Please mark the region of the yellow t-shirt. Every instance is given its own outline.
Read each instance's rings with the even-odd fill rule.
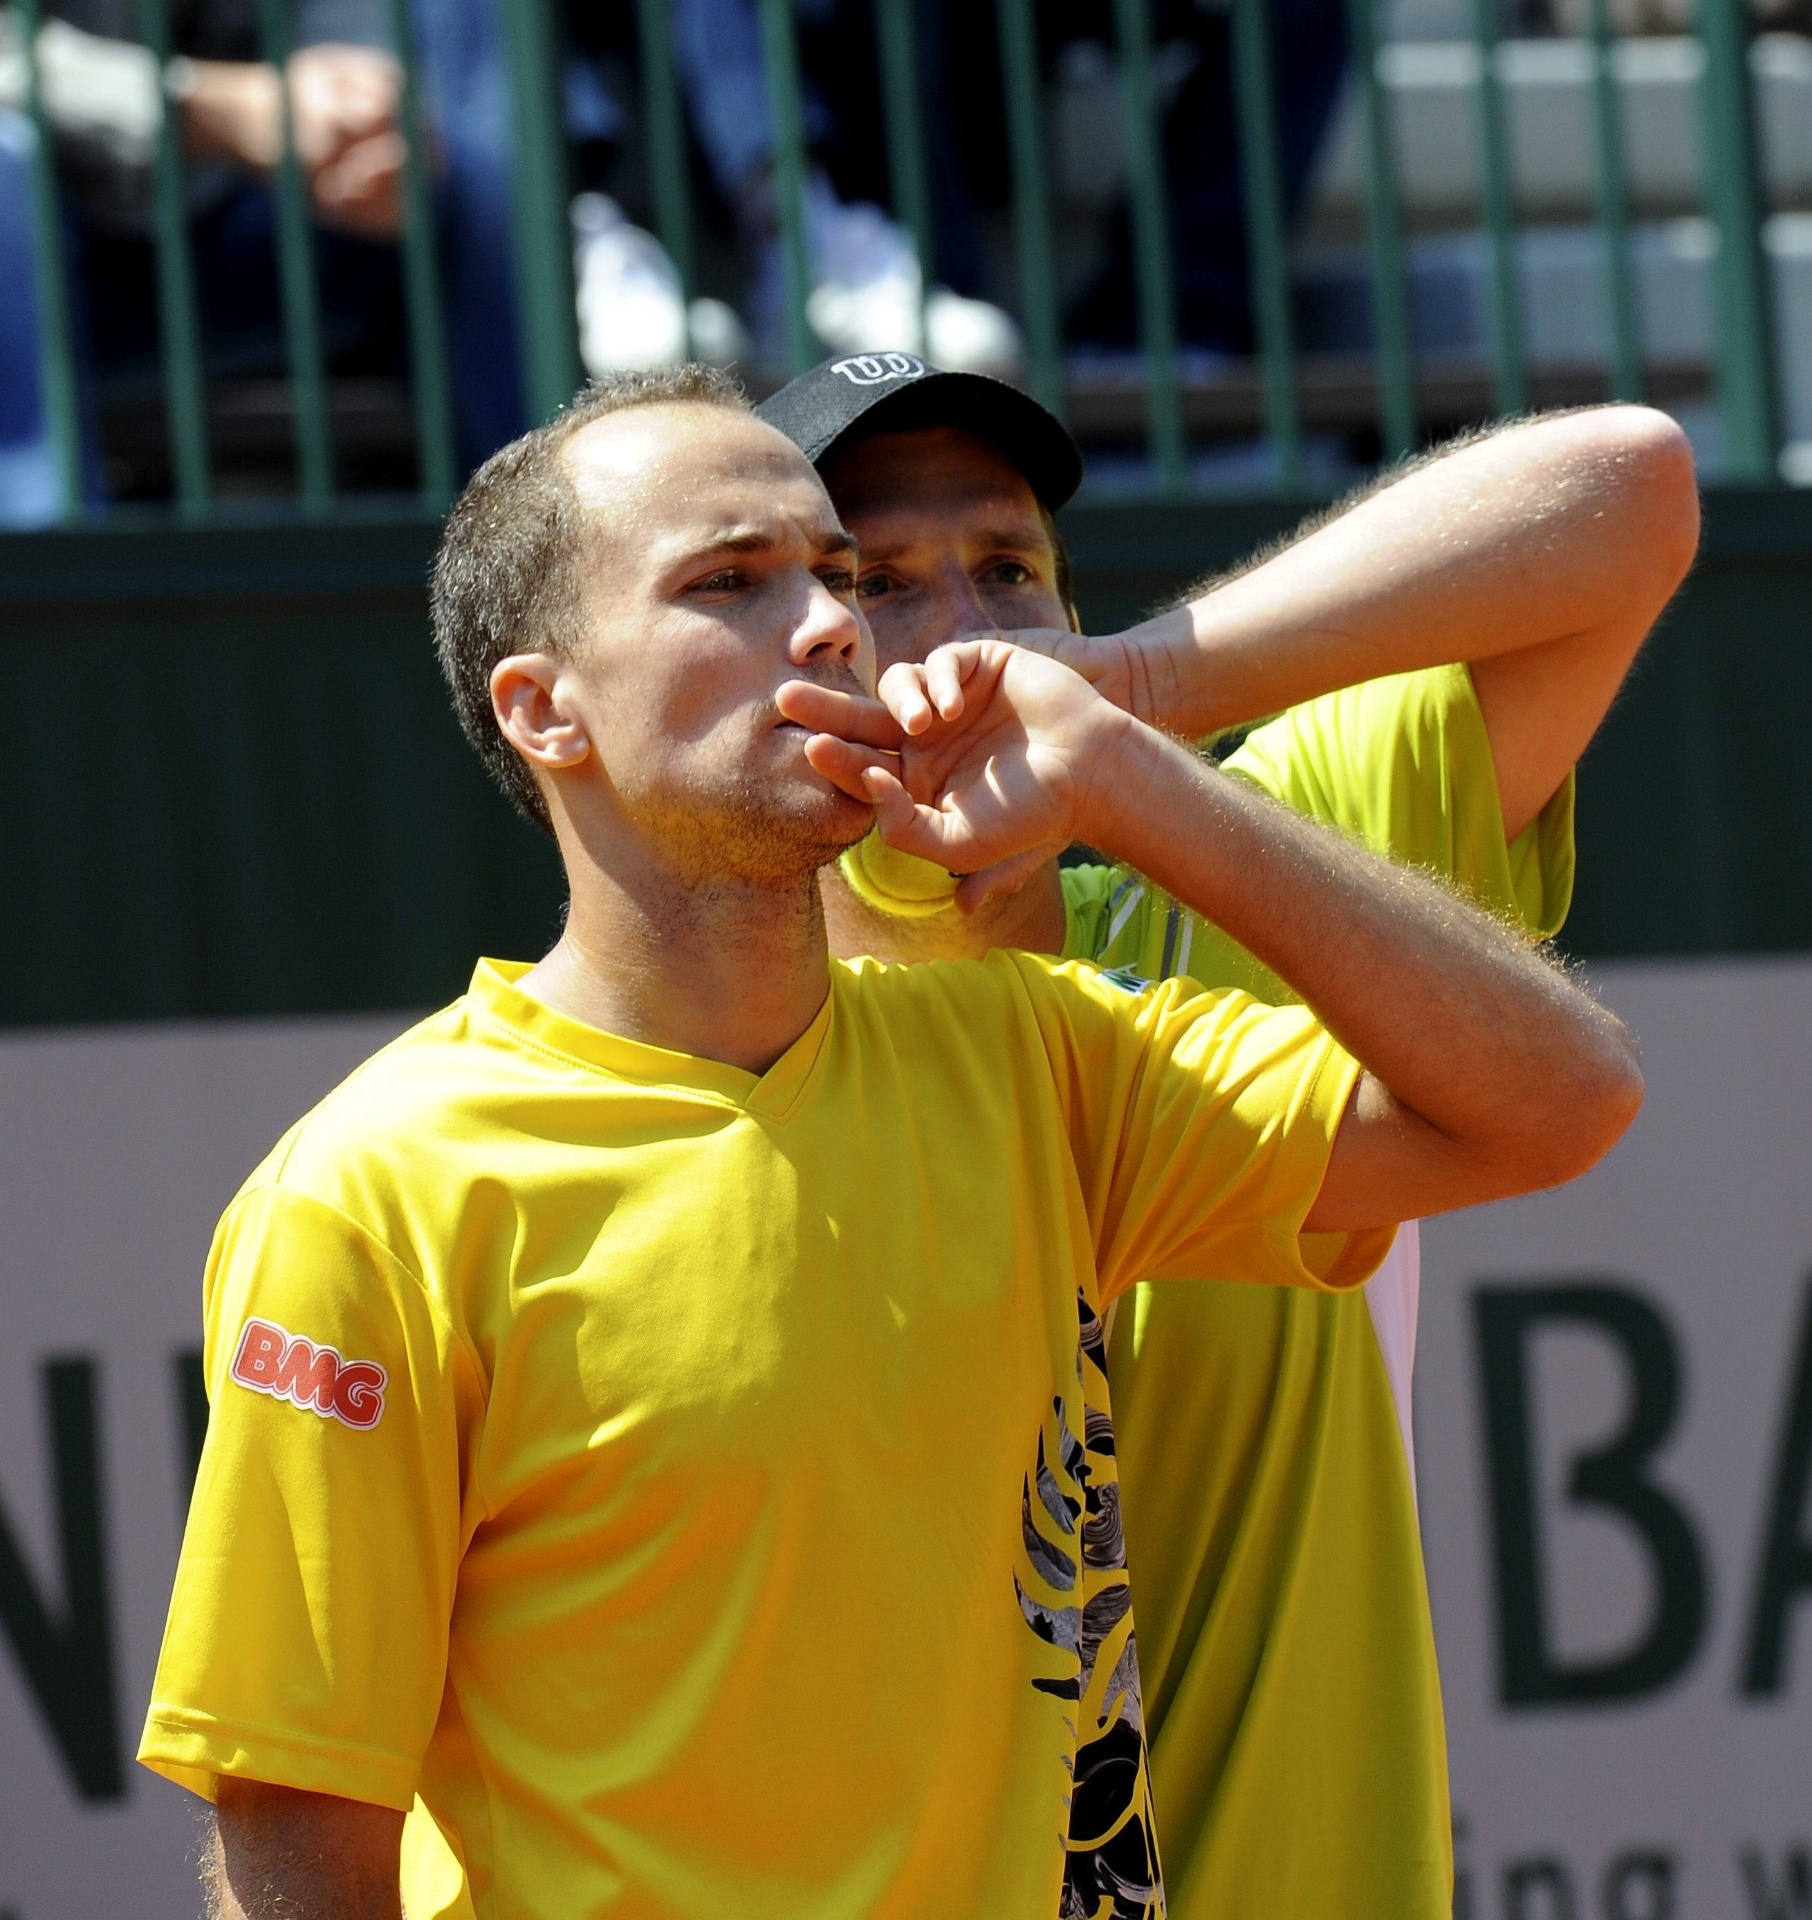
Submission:
[[[466,996],[377,1055],[289,1132],[236,1198],[218,1229],[204,1288],[211,1414],[140,1759],[203,1795],[229,1773],[409,1810],[404,1893],[414,1919],[446,1911],[510,1920],[624,1916],[911,1916],[1161,1915],[1131,1620],[1101,1371],[1100,1310],[1146,1274],[1239,1271],[1283,1285],[1356,1284],[1383,1250],[1363,1235],[1312,1272],[1297,1242],[1357,1068],[1307,1015],[1173,983],[1134,995],[1086,967],[1006,954],[912,969],[834,965],[825,1009],[765,1076],[619,1039],[552,1013],[514,984],[523,969],[483,962]]]
[[[1451,1831],[1439,1684],[1414,1502],[1389,1383],[1363,1297],[1292,1294],[1226,1282],[1201,1286],[1142,1285],[1117,1311],[1109,1353],[1122,1502],[1133,1578],[1156,1805],[1172,1920],[1450,1920],[1452,1895]],[[1573,883],[1571,778],[1530,828],[1506,848],[1490,746],[1467,668],[1456,666],[1380,680],[1303,705],[1251,734],[1226,767],[1296,809],[1463,886],[1484,904],[1547,937],[1565,920]],[[1067,954],[1151,979],[1180,974],[1285,1002],[1283,985],[1223,934],[1123,868],[1066,871]]]

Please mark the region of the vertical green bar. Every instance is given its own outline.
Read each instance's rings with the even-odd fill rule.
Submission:
[[[401,114],[406,146],[404,180],[404,223],[401,241],[405,297],[411,348],[412,391],[422,495],[430,511],[442,511],[451,504],[455,481],[455,460],[436,225],[426,169],[419,82],[407,0],[389,0],[390,29],[402,77]]]
[[[644,117],[647,125],[647,154],[656,226],[660,238],[679,275],[684,296],[689,302],[696,290],[694,248],[687,169],[687,148],[674,66],[668,0],[636,0]]]
[[[1123,138],[1127,155],[1135,274],[1146,377],[1148,444],[1162,491],[1181,492],[1186,482],[1185,448],[1177,363],[1175,301],[1171,264],[1171,240],[1160,136],[1161,114],[1153,76],[1149,0],[1113,0],[1120,69]]]
[[[51,132],[43,109],[36,50],[41,14],[39,0],[19,0],[17,10],[24,47],[28,113],[34,129],[32,168],[32,243],[43,404],[58,467],[63,521],[75,521],[82,512],[81,446],[60,205]]]
[[[934,275],[934,238],[922,116],[922,100],[915,29],[908,0],[875,0],[877,37],[889,157],[889,177],[895,214],[914,237],[924,289],[928,291]]]
[[[1706,59],[1702,93],[1707,169],[1707,203],[1720,237],[1716,261],[1718,297],[1717,375],[1731,476],[1753,483],[1766,483],[1777,478],[1774,393],[1767,285],[1760,235],[1761,208],[1748,69],[1748,27],[1742,0],[1698,0],[1698,23]]]
[[[497,13],[504,27],[514,124],[515,263],[524,393],[532,419],[545,422],[568,404],[584,380],[579,354],[565,135],[555,23],[548,0],[498,0]]]
[[[167,98],[162,104],[152,175],[155,252],[166,407],[178,508],[185,519],[205,518],[210,505],[211,479],[205,413],[205,387],[177,115]],[[171,54],[167,0],[134,0],[139,38],[163,68]]]
[[[798,55],[791,0],[759,0],[766,85],[774,136],[773,181],[783,260],[789,371],[795,375],[808,369],[818,359],[818,346],[805,311],[811,284],[805,201],[806,161]]]
[[[1304,475],[1296,381],[1296,360],[1282,185],[1278,156],[1273,70],[1266,0],[1233,0],[1231,24],[1234,101],[1253,310],[1263,378],[1266,418],[1279,485],[1290,493],[1302,491]]]
[[[302,501],[305,511],[315,515],[331,507],[334,487],[325,362],[321,331],[313,237],[305,187],[296,153],[288,61],[291,49],[286,0],[257,0],[263,60],[277,72],[279,86],[281,147],[274,189],[278,267],[297,436]]]
[[[1349,30],[1363,126],[1365,198],[1380,398],[1380,430],[1386,460],[1400,459],[1414,452],[1417,439],[1412,349],[1394,149],[1388,104],[1379,80],[1375,11],[1377,0],[1349,0]]]
[[[1497,410],[1501,417],[1527,412],[1528,396],[1516,254],[1516,229],[1498,58],[1497,0],[1471,0],[1472,37],[1479,65],[1477,105],[1478,162],[1485,231],[1490,261],[1491,300],[1490,313]]]
[[[1015,233],[1023,321],[1027,338],[1032,389],[1037,399],[1062,420],[1067,412],[1063,373],[1057,287],[1036,35],[1031,0],[997,0],[997,24],[1012,167]]]
[[[1613,62],[1608,0],[1589,0],[1589,28],[1593,69],[1593,110],[1598,220],[1604,253],[1610,334],[1610,385],[1613,398],[1625,401],[1639,401],[1642,391],[1640,332],[1630,257],[1628,192],[1624,161],[1622,114]]]

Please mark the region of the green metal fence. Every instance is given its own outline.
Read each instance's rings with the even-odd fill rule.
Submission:
[[[1717,230],[1714,376],[1731,480],[1772,484],[1780,452],[1744,0],[1698,0],[1705,207]],[[579,385],[566,152],[558,109],[559,15],[550,0],[498,0],[515,117],[515,264],[524,391],[536,416],[551,415]],[[1230,0],[1233,94],[1250,262],[1258,395],[1277,491],[1303,490],[1303,357],[1297,344],[1279,148],[1272,27],[1267,0]],[[1180,364],[1170,217],[1154,73],[1150,0],[1112,0],[1144,398],[1144,435],[1153,492],[1174,496],[1189,489],[1188,395]],[[1373,342],[1370,381],[1378,445],[1387,460],[1412,451],[1422,434],[1406,266],[1405,223],[1388,91],[1379,78],[1379,0],[1348,0],[1360,124]],[[995,0],[1017,289],[1030,389],[1061,414],[1072,396],[1066,376],[1035,0]],[[390,0],[408,151],[401,243],[421,505],[442,510],[456,480],[432,199],[432,166],[406,0]],[[176,508],[190,521],[218,513],[181,150],[166,113],[151,183],[164,389]],[[308,204],[285,89],[282,152],[274,182],[283,325],[295,426],[295,498],[308,516],[333,515],[341,506]],[[1478,61],[1476,124],[1481,229],[1487,246],[1493,407],[1502,415],[1525,410],[1532,392],[1522,335],[1510,138],[1499,85],[1500,0],[1469,0],[1469,30]],[[13,0],[29,52],[27,109],[36,124],[33,215],[46,416],[56,451],[65,520],[83,518],[81,423],[56,173],[35,56],[40,0]],[[1644,369],[1631,257],[1632,222],[1607,0],[1588,0],[1593,150],[1609,331],[1605,393],[1639,398]],[[808,316],[807,154],[797,33],[791,0],[757,0],[776,147],[774,174],[786,277],[788,372],[820,355]],[[927,286],[935,272],[921,49],[911,0],[873,0],[893,213],[917,241]],[[667,0],[636,0],[652,218],[689,296],[696,282],[685,123],[674,71]],[[290,0],[258,0],[263,55],[281,71],[289,49]],[[169,0],[134,0],[138,35],[160,62],[169,55]]]

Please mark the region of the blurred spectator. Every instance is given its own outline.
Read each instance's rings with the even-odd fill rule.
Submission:
[[[41,88],[63,185],[78,358],[83,380],[90,495],[99,496],[92,404],[96,388],[158,378],[158,326],[151,230],[151,168],[164,101],[180,120],[199,307],[210,376],[281,374],[287,367],[269,180],[280,154],[282,104],[275,71],[260,61],[255,0],[179,0],[172,10],[176,54],[165,73],[135,38],[133,0],[51,0],[37,46]],[[430,132],[457,445],[467,468],[526,427],[515,308],[511,95],[493,0],[411,0],[411,21]],[[316,226],[316,263],[328,360],[335,373],[401,373],[408,363],[395,243],[401,216],[400,70],[388,44],[387,0],[295,0],[289,75],[295,142]],[[29,302],[10,308],[0,363],[0,517],[16,524],[48,516],[55,499],[42,416],[37,338]],[[30,125],[23,120],[24,60],[12,14],[0,7],[0,257],[29,260]],[[569,88],[582,134],[614,133],[614,104],[581,85]]]
[[[201,318],[211,372],[276,372],[284,366],[268,178],[280,151],[280,101],[275,71],[259,63],[256,15],[250,0],[200,0],[172,9],[177,54],[166,73],[135,39],[132,0],[52,0],[37,48],[42,95],[56,150],[69,238],[73,327],[88,427],[87,492],[100,493],[92,409],[97,385],[156,381],[158,335],[151,233],[151,163],[165,102],[180,118]],[[394,253],[402,147],[395,126],[398,74],[383,41],[383,0],[297,0],[297,49],[290,67],[296,144],[322,234],[318,258],[326,341],[341,367],[400,364],[401,327]],[[42,432],[37,339],[29,324],[0,363],[0,421],[34,420]],[[32,130],[25,124],[0,175],[0,231],[26,231]],[[0,94],[15,110],[24,95],[24,52],[12,14],[6,13]],[[29,517],[31,501],[14,499],[11,518]]]
[[[807,319],[828,352],[919,349],[942,366],[1008,374],[1016,370],[1023,354],[1017,328],[1000,308],[939,283],[926,290],[913,238],[872,200],[842,196],[821,156],[845,134],[849,119],[877,122],[878,85],[871,41],[854,62],[834,51],[826,72],[813,59],[814,37],[848,31],[850,14],[870,11],[847,0],[794,0],[807,36],[807,134],[815,155],[806,190],[807,245],[812,282]],[[773,182],[774,132],[769,109],[755,0],[673,0],[672,23],[677,61],[692,121],[720,191],[734,210],[754,269],[745,307],[760,357],[773,364],[784,360],[784,274]],[[937,7],[918,8],[922,71],[937,77],[942,63]],[[925,122],[935,170],[951,145],[935,78]]]
[[[1228,10],[1199,0],[1157,0],[1153,7],[1154,69],[1162,116],[1162,147],[1169,193],[1179,332],[1190,345],[1231,354],[1251,353],[1253,336]],[[1338,99],[1347,61],[1346,0],[1272,0],[1268,9],[1280,160],[1286,220],[1299,208]],[[1138,340],[1130,222],[1122,202],[1109,222],[1104,259],[1069,314],[1069,333],[1079,343],[1130,349]],[[1054,69],[1096,66],[1111,80],[1113,28],[1108,0],[1044,0],[1039,9],[1041,44]]]

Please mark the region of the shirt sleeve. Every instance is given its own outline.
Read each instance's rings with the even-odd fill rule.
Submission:
[[[1362,1283],[1386,1252],[1392,1232],[1305,1236],[1302,1225],[1320,1189],[1335,1136],[1361,1070],[1305,1009],[1265,1007],[1239,991],[1205,992],[1192,982],[1176,979],[1134,993],[1089,968],[1014,956],[1028,980],[1064,1107],[1094,1243],[1103,1305],[1145,1278],[1236,1278],[1260,1283],[1339,1289]]]
[[[1458,664],[1377,679],[1303,704],[1256,730],[1225,763],[1226,771],[1251,782],[1296,811],[1354,835],[1374,850],[1450,880],[1492,912],[1517,919],[1537,938],[1552,938],[1570,910],[1575,874],[1574,820],[1575,780],[1571,773],[1534,822],[1507,845],[1490,741],[1468,667]]]
[[[205,1366],[211,1409],[139,1760],[210,1799],[223,1773],[408,1810],[443,1695],[452,1598],[462,1546],[462,1491],[481,1398],[475,1364],[431,1305],[421,1281],[353,1219],[315,1199],[272,1184],[240,1195],[218,1229],[205,1285]]]

